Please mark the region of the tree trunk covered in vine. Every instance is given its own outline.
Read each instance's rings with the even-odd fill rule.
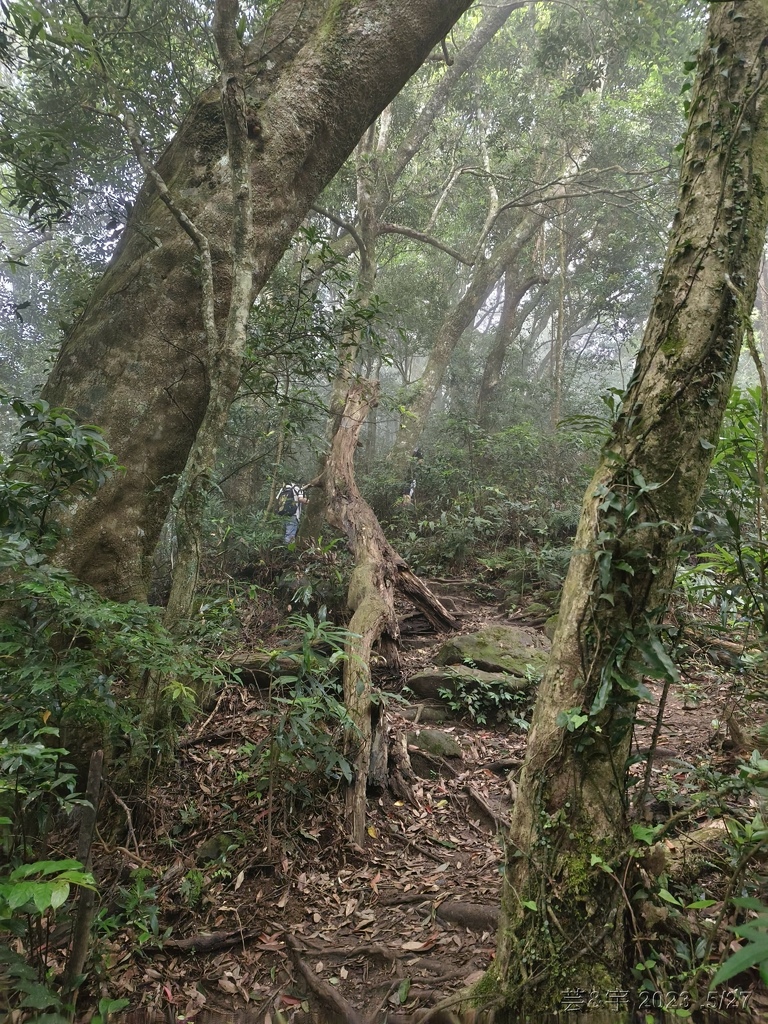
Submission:
[[[73,408],[81,418],[101,426],[125,470],[91,500],[79,503],[70,517],[71,537],[59,560],[106,595],[122,600],[146,598],[150,559],[177,483],[209,401],[209,372],[196,247],[163,202],[154,183],[149,179],[140,192],[115,256],[63,347],[43,395],[50,403]],[[254,213],[253,294],[258,294],[317,195],[341,166],[364,131],[469,6],[472,0],[365,0],[355,5],[328,0],[283,0],[263,32],[258,32],[246,55],[249,133],[252,143],[251,185]],[[216,288],[216,316],[226,318],[231,282],[230,244],[233,212],[226,134],[218,86],[200,95],[156,167],[178,204],[210,241]]]
[[[625,879],[628,843],[626,762],[643,676],[675,672],[663,649],[660,627],[674,575],[680,538],[686,532],[707,475],[754,299],[768,216],[768,74],[765,45],[768,35],[768,0],[739,0],[712,5],[708,34],[700,55],[682,162],[679,205],[662,274],[632,378],[625,393],[620,416],[586,494],[550,661],[539,693],[511,825],[496,964],[476,992],[493,1021],[552,1020],[566,994],[596,992],[604,1005],[588,1019],[618,1021],[622,1015],[609,1007],[609,992],[634,989],[628,978]]]

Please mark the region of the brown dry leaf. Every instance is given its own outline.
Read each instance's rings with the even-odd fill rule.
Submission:
[[[226,978],[218,978],[218,987],[224,991],[230,994],[234,994],[238,991],[236,986],[233,982]]]
[[[324,969],[324,964],[322,961],[318,961],[315,966],[315,972],[319,974],[320,972],[321,974]]]

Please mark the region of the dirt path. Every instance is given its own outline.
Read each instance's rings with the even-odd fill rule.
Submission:
[[[117,848],[97,850],[96,876],[108,884],[103,903],[124,919],[130,904],[134,927],[103,940],[105,992],[132,1000],[120,1019],[135,1024],[157,1020],[225,1024],[308,1020],[308,1001],[336,1005],[338,1017],[354,1024],[402,1020],[417,1008],[430,1006],[481,974],[492,961],[504,856],[503,835],[512,800],[509,777],[524,759],[525,735],[519,728],[482,726],[454,718],[438,726],[460,744],[460,756],[442,758],[411,752],[416,778],[411,801],[386,794],[370,798],[365,848],[348,845],[338,826],[341,798],[297,792],[292,800],[271,795],[254,770],[253,752],[265,736],[264,695],[243,686],[229,686],[220,696],[216,711],[201,733],[197,724],[183,741],[179,762],[134,813],[135,835]],[[724,681],[715,669],[687,680],[667,697],[667,709],[650,776],[649,818],[660,793],[682,791],[689,772],[706,756],[711,761],[712,722],[723,702]],[[440,639],[417,616],[403,616],[403,659],[407,676],[429,662]],[[476,604],[461,584],[433,584],[449,600],[465,632],[510,619]],[[424,725],[407,705],[395,701],[387,706],[391,729],[416,731]],[[642,750],[652,744],[656,708],[650,703],[642,707],[636,742]],[[151,940],[153,905],[157,907],[159,935],[172,928],[161,949]]]

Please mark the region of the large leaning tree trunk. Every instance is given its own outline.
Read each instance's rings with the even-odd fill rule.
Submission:
[[[627,977],[626,895],[622,890],[628,845],[626,769],[630,738],[644,675],[674,671],[661,644],[659,630],[674,576],[680,537],[687,530],[708,471],[753,303],[768,219],[768,0],[740,0],[712,5],[708,33],[700,55],[682,163],[679,205],[664,266],[638,358],[614,431],[586,494],[549,665],[539,693],[511,825],[496,964],[477,991],[480,1014],[496,1021],[547,1020],[563,1009],[563,993],[589,992],[633,991]],[[607,1005],[589,1018],[614,1022],[622,1016]]]
[[[100,424],[125,470],[92,500],[74,509],[70,538],[59,559],[79,577],[113,599],[145,599],[151,557],[179,477],[208,405],[209,389],[206,336],[202,321],[197,249],[149,179],[142,188],[116,254],[63,347],[43,395],[50,403],[73,408],[81,418]],[[470,4],[471,0],[365,0],[354,4],[329,0],[282,0],[268,24],[256,33],[243,61],[250,74],[246,85],[253,207],[253,295],[261,289],[317,195],[338,170],[366,129]],[[217,316],[226,316],[231,285],[229,252],[233,212],[227,141],[219,86],[200,95],[156,168],[188,218],[209,239],[215,283]]]
[[[166,203],[195,243],[200,259],[202,320],[205,328],[208,378],[208,399],[206,410],[191,447],[177,497],[176,521],[177,555],[165,617],[165,624],[171,626],[191,613],[199,575],[205,509],[220,443],[241,380],[249,314],[253,301],[253,206],[250,174],[251,150],[246,93],[245,51],[238,38],[239,0],[215,0],[213,30],[220,67],[221,104],[225,124],[230,171],[232,214],[229,304],[225,315],[216,316],[216,288],[209,240],[167,198]],[[167,187],[154,168],[145,168],[160,192]]]
[[[360,493],[355,480],[354,457],[360,431],[372,406],[377,400],[377,382],[359,380],[349,387],[325,468],[323,482],[328,507],[326,513],[329,523],[344,533],[355,562],[348,592],[348,602],[352,615],[349,625],[351,635],[346,647],[343,681],[345,705],[355,726],[355,732],[348,737],[348,752],[354,767],[354,780],[347,793],[347,828],[351,838],[360,845],[364,839],[366,797],[371,751],[371,653],[376,643],[391,660],[394,656],[394,646],[399,634],[394,598],[397,591],[419,606],[436,629],[454,629],[457,624],[447,610],[416,577],[387,541],[373,511]]]

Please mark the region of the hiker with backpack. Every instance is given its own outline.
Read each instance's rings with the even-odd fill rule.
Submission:
[[[416,477],[416,473],[423,459],[423,455],[420,449],[416,448],[412,452],[410,465],[412,478],[409,482],[404,483],[400,491],[400,496],[397,501],[397,504],[403,506],[411,506],[415,504],[415,495],[417,483]]]
[[[287,483],[279,491],[276,500],[276,508],[277,514],[285,517],[284,544],[288,545],[294,542],[297,534],[302,506],[309,502],[302,487],[293,483]]]

